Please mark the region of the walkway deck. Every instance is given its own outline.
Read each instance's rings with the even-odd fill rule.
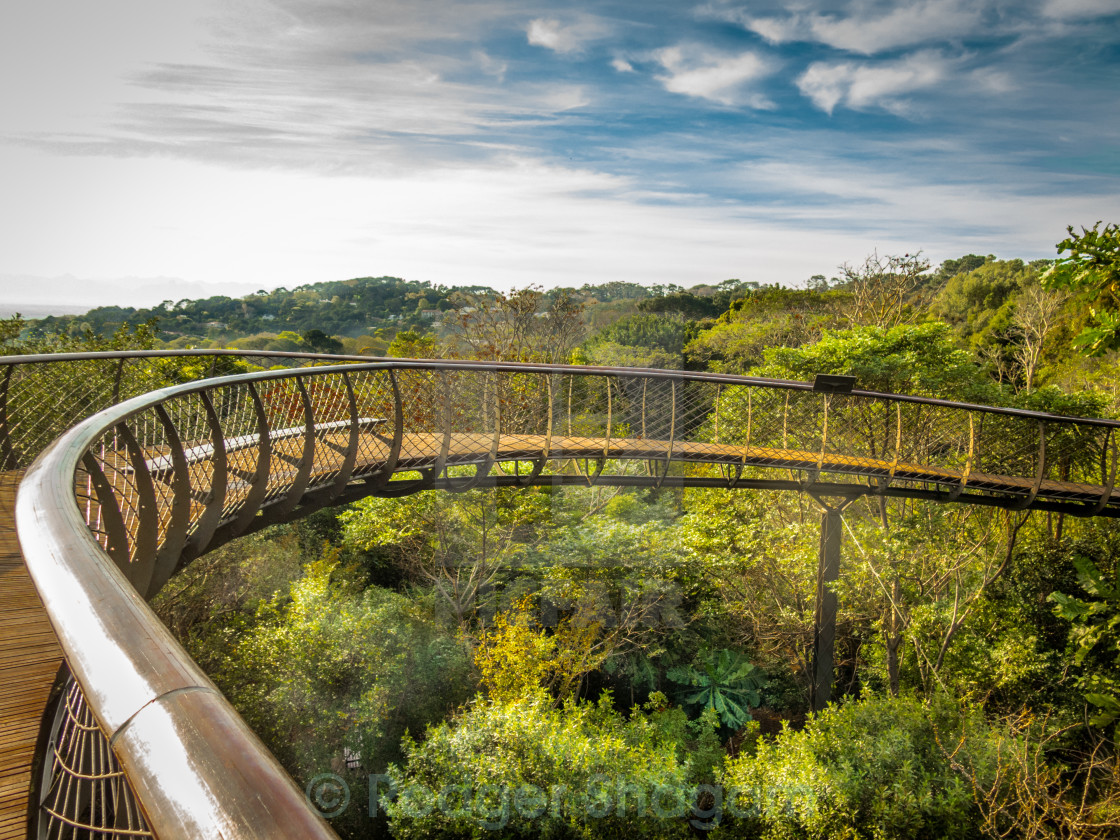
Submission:
[[[39,733],[42,714],[62,658],[55,636],[24,565],[14,531],[13,510],[19,474],[1,473],[0,478],[0,840],[23,840],[27,834],[27,809],[32,762]]]

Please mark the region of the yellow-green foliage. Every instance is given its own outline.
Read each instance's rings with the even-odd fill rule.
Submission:
[[[401,840],[420,838],[515,837],[552,838],[684,838],[690,835],[688,820],[697,784],[710,781],[722,755],[710,719],[693,725],[679,708],[644,713],[636,709],[629,718],[615,711],[609,693],[596,704],[570,701],[557,708],[546,693],[539,689],[509,702],[479,701],[453,721],[430,729],[423,743],[405,739],[406,767],[392,769],[389,774],[400,796],[386,804],[393,836]]]
[[[982,785],[990,783],[992,755],[998,740],[979,714],[962,710],[949,701],[935,701],[929,708],[916,699],[873,697],[841,706],[832,706],[810,720],[803,731],[783,731],[774,741],[760,741],[754,753],[739,756],[728,764],[723,781],[726,788],[736,792],[733,808],[740,814],[736,824],[742,835],[767,840],[832,840],[837,837],[852,840],[908,840],[912,838],[970,838],[978,835],[983,816],[973,798],[972,780],[953,766],[949,751],[959,745],[958,764],[967,757],[971,776]]]
[[[574,692],[583,676],[600,664],[602,657],[596,645],[600,632],[600,625],[581,616],[560,620],[553,634],[541,629],[533,614],[534,601],[528,597],[516,602],[511,609],[497,614],[492,628],[481,635],[475,653],[475,663],[480,672],[482,688],[492,700],[507,701],[530,695],[540,688],[551,688],[562,700]]]
[[[417,729],[446,713],[465,698],[470,690],[467,662],[460,644],[442,632],[429,605],[378,587],[360,588],[348,579],[335,551],[305,565],[303,576],[292,584],[288,596],[264,603],[246,627],[230,628],[227,651],[211,674],[248,721],[292,772],[309,775],[329,769],[347,750],[359,756],[366,768],[383,767],[407,726]]]

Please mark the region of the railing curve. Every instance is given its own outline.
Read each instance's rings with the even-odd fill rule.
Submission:
[[[797,489],[823,496],[882,495],[1120,517],[1120,493],[1115,492],[1118,423],[867,392],[821,394],[805,383],[655,370],[396,360],[240,374],[162,388],[105,408],[58,437],[24,474],[15,512],[22,551],[89,712],[104,738],[105,778],[119,780],[100,798],[104,836],[210,837],[333,837],[293,783],[145,603],[186,562],[238,535],[363,495],[395,496],[430,489],[606,483],[626,486]],[[95,793],[73,793],[64,784],[66,730],[59,724],[52,773],[44,787],[44,813],[62,813],[61,824],[86,824]],[[74,729],[82,718],[76,701],[65,706]]]

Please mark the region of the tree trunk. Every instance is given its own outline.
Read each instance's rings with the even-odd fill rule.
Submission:
[[[898,612],[898,603],[901,597],[901,588],[899,580],[895,578],[892,585],[892,601],[890,609],[890,619],[888,631],[886,635],[887,665],[890,692],[892,697],[899,697],[899,651],[902,641],[902,624],[901,617]]]
[[[901,634],[889,637],[886,643],[887,649],[887,665],[889,680],[889,688],[891,696],[897,698],[899,695],[899,658],[898,653],[902,640]]]

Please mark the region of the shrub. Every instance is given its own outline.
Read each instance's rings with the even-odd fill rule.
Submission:
[[[561,700],[571,696],[585,675],[601,663],[603,656],[596,643],[600,634],[600,623],[579,612],[575,617],[561,619],[551,635],[541,628],[534,615],[533,600],[527,597],[519,600],[508,610],[496,614],[493,628],[481,634],[474,656],[485,694],[493,700],[511,700],[529,693],[539,687],[551,688]]]
[[[874,697],[840,706],[832,706],[810,719],[804,731],[784,731],[772,742],[761,741],[753,755],[742,755],[728,764],[723,781],[728,793],[727,811],[749,835],[769,840],[800,838],[963,838],[976,836],[982,820],[969,781],[955,771],[943,745],[957,746],[962,731],[978,778],[990,776],[984,756],[989,730],[978,713],[963,712],[951,701],[937,701],[928,709],[915,699]]]
[[[478,700],[456,720],[430,729],[423,744],[405,738],[406,767],[393,769],[379,787],[381,803],[390,816],[393,836],[401,840],[413,838],[509,837],[558,838],[685,838],[690,832],[687,817],[705,813],[702,807],[690,813],[697,784],[714,780],[723,753],[714,735],[714,715],[691,725],[680,708],[643,712],[636,710],[629,719],[615,711],[608,692],[595,704],[570,701],[558,708],[547,693],[539,689],[526,696],[505,702]],[[651,710],[665,703],[663,694],[651,700]],[[391,785],[400,793],[391,801],[385,801]]]
[[[420,728],[468,698],[473,685],[464,647],[437,624],[428,605],[374,586],[359,591],[340,568],[335,551],[305,566],[303,576],[291,585],[288,601],[279,597],[260,606],[257,615],[237,630],[227,628],[229,648],[211,672],[216,682],[289,771],[299,779],[328,770],[346,756],[370,770],[380,769],[398,756],[397,745],[406,728]]]

